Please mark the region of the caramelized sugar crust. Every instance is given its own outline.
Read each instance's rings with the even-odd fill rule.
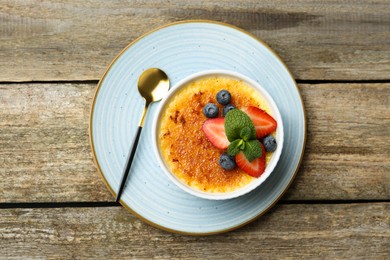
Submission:
[[[247,106],[256,106],[261,108],[269,113],[269,109],[263,98],[252,88],[248,86],[243,82],[235,79],[222,77],[211,77],[209,78],[202,78],[190,83],[174,96],[166,107],[162,118],[159,132],[160,146],[163,157],[173,173],[183,182],[194,188],[208,192],[230,192],[240,188],[248,184],[254,179],[237,167],[233,170],[227,171],[221,168],[218,163],[220,155],[225,151],[216,148],[209,142],[202,130],[202,125],[207,119],[203,114],[203,107],[210,102],[217,104],[219,108],[220,112],[219,116],[222,117],[222,112],[223,106],[218,104],[216,100],[216,94],[223,89],[227,90],[232,94],[232,99],[231,103],[240,108]],[[267,162],[271,156],[267,154]]]

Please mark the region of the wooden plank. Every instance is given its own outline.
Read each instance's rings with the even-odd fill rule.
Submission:
[[[90,150],[88,128],[90,107],[94,93],[95,85],[87,84],[27,84],[0,86],[0,177],[0,202],[43,201],[104,201],[112,199],[111,195],[105,187],[95,168]]]
[[[0,214],[2,220],[0,224],[0,247],[3,257],[64,259],[75,258],[108,258],[113,259],[136,258],[149,259],[153,258],[186,259],[272,259],[276,258],[335,259],[388,259],[390,252],[390,203],[364,204],[277,205],[273,210],[254,222],[238,230],[220,235],[197,237],[167,233],[142,222],[121,207],[91,208],[1,209]]]
[[[307,143],[302,165],[296,179],[285,199],[315,199],[319,200],[334,199],[390,199],[390,84],[329,84],[311,85],[301,84],[300,88],[304,103],[307,117]]]
[[[95,84],[10,84],[0,85],[0,203],[17,202],[67,202],[90,201],[110,201],[114,199],[103,184],[97,171],[93,164],[89,143],[88,131],[89,111],[95,88]],[[385,84],[326,84],[310,85],[304,84],[299,86],[304,100],[307,116],[307,144],[304,158],[296,179],[286,195],[284,200],[376,200],[385,200],[390,198],[390,83]]]
[[[2,69],[0,81],[94,80],[99,79],[114,57],[130,42],[148,31],[168,23],[190,19],[205,19],[226,22],[245,29],[264,41],[274,49],[288,65],[297,79],[314,80],[356,80],[389,79],[390,63],[390,8],[388,0],[356,1],[341,2],[308,0],[298,1],[266,0],[262,1],[250,0],[198,1],[182,0],[164,1],[122,1],[108,2],[103,0],[91,1],[43,1],[2,0],[0,6],[0,65]]]

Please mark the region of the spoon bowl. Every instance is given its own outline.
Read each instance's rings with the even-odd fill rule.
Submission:
[[[131,168],[132,162],[134,158],[137,147],[142,129],[145,121],[145,116],[147,113],[148,108],[151,103],[154,102],[160,101],[168,92],[170,84],[168,77],[166,73],[160,69],[156,68],[151,68],[143,72],[139,78],[138,83],[138,91],[145,100],[146,101],[137,132],[136,133],[135,138],[131,146],[122,175],[122,178],[118,192],[116,196],[116,202],[119,202],[122,193],[129,173]]]
[[[155,68],[151,68],[143,72],[139,78],[138,83],[138,90],[141,96],[145,99],[147,104],[161,100],[167,93],[169,89],[169,81],[168,77],[165,72],[159,69]]]

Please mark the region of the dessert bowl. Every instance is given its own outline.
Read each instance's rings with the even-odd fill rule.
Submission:
[[[283,147],[284,135],[282,118],[276,104],[269,93],[258,83],[250,78],[236,72],[223,70],[210,70],[193,74],[183,79],[173,86],[166,97],[159,104],[153,123],[153,150],[162,169],[169,179],[182,190],[197,197],[213,200],[220,200],[231,199],[245,194],[260,186],[272,173],[279,160]],[[242,172],[219,170],[218,159],[212,156],[201,156],[207,154],[206,149],[213,150],[214,154],[221,153],[212,148],[207,139],[202,137],[202,125],[207,119],[201,112],[206,100],[200,96],[209,94],[215,86],[198,82],[213,82],[218,85],[222,82],[237,83],[233,92],[237,93],[237,100],[241,98],[241,105],[246,105],[246,100],[259,102],[263,107],[277,122],[277,128],[272,134],[276,140],[277,146],[276,150],[271,153],[267,152],[266,167],[263,173],[257,178],[249,176]],[[181,115],[177,109],[172,115],[171,105],[178,100],[183,99],[182,106],[189,106],[191,113]],[[167,145],[163,138],[167,135],[174,134],[175,129],[180,129],[181,133]],[[194,170],[194,174],[190,173],[186,176],[178,169],[177,164],[184,164],[188,171]],[[169,155],[169,148],[177,145],[181,145],[173,156]],[[172,129],[166,129],[166,122],[170,120],[176,124]],[[192,88],[195,92],[192,97],[186,95]],[[184,125],[188,130],[188,135],[182,131]],[[250,97],[238,97],[250,92]],[[181,162],[182,155],[187,161]],[[195,122],[187,119],[195,118]],[[228,185],[224,183],[234,183]],[[216,175],[220,176],[214,179]]]

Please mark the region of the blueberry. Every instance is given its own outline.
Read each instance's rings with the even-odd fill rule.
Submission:
[[[268,135],[264,137],[263,142],[265,149],[268,152],[274,152],[276,150],[277,146],[277,144],[275,139],[272,135]]]
[[[211,103],[208,103],[204,106],[203,111],[204,115],[209,118],[214,118],[218,116],[219,110],[217,106],[215,104]]]
[[[226,90],[222,90],[218,92],[216,96],[217,102],[222,105],[226,105],[230,103],[231,99],[231,94]]]
[[[226,104],[228,105],[224,106],[223,111],[223,116],[227,116],[225,115],[231,110],[236,108],[235,106],[231,104]]]
[[[223,169],[227,170],[231,170],[235,168],[236,167],[236,163],[234,159],[234,157],[232,157],[225,153],[222,153],[219,160],[219,164]]]

